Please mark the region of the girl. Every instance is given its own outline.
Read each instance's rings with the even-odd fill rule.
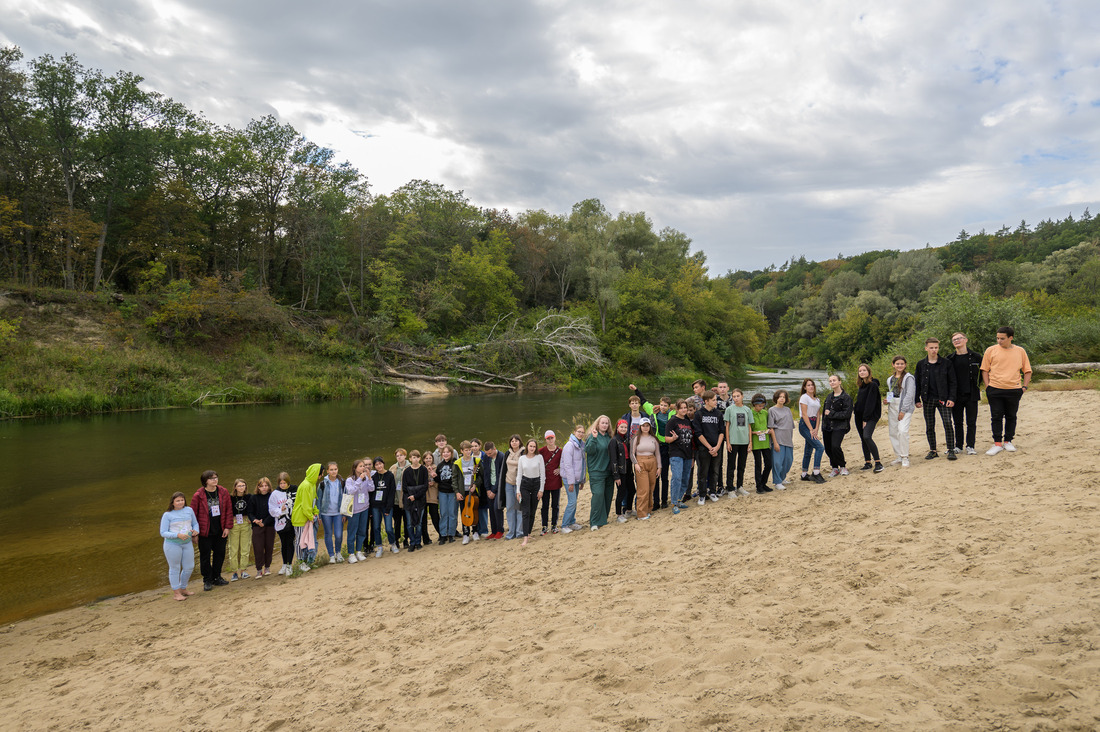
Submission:
[[[353,462],[351,474],[345,481],[344,492],[352,497],[352,514],[347,520],[347,544],[349,564],[366,560],[368,556],[363,552],[370,515],[370,496],[375,487],[369,473],[369,464],[367,460],[360,459]]]
[[[295,546],[295,532],[291,522],[291,517],[294,501],[297,491],[297,486],[289,483],[289,474],[281,471],[277,477],[277,489],[272,491],[268,503],[268,511],[275,520],[274,526],[280,542],[281,556],[283,565],[278,573],[287,576],[291,575]]]
[[[816,395],[816,384],[813,379],[807,378],[802,383],[799,404],[800,417],[798,427],[800,435],[804,438],[805,444],[802,465],[801,480],[825,483],[820,471],[821,459],[825,448],[823,442],[819,438],[819,423],[820,401]],[[811,455],[813,456],[813,474],[809,474]]]
[[[423,454],[423,465],[428,473],[428,490],[426,496],[426,508],[422,522],[422,542],[424,546],[433,544],[428,532],[428,521],[430,520],[436,531],[438,537],[440,530],[439,489],[438,476],[434,454],[430,451]]]
[[[384,550],[380,532],[384,521],[387,540],[393,553],[399,553],[392,517],[394,510],[396,491],[396,482],[393,475],[386,468],[383,458],[379,456],[374,459],[375,473],[371,476],[374,486],[374,492],[371,499],[371,507],[373,531],[378,541],[378,546],[376,552],[376,558],[381,558]]]
[[[303,572],[309,571],[316,558],[315,521],[319,513],[316,505],[317,491],[316,484],[321,472],[321,463],[316,463],[308,466],[305,477],[298,485],[290,519],[295,531],[294,540],[299,566]]]
[[[506,522],[507,527],[504,539],[508,540],[524,535],[520,515],[520,502],[518,498],[518,462],[523,450],[522,438],[517,434],[513,434],[509,440],[509,449],[505,457],[506,470],[505,483]]]
[[[774,392],[773,399],[776,405],[769,409],[768,426],[772,441],[773,457],[773,482],[777,490],[785,490],[785,480],[793,462],[793,443],[794,421],[789,406],[789,393],[785,390],[781,389]]]
[[[873,439],[873,432],[881,416],[881,393],[879,381],[873,378],[868,364],[860,364],[857,370],[858,392],[854,407],[855,422],[861,441],[865,462],[862,470],[872,470],[879,474],[884,469],[880,461],[879,451]],[[872,469],[872,458],[875,464]]]
[[[612,441],[609,446],[609,461],[612,466],[612,474],[618,490],[615,502],[618,523],[625,523],[633,506],[635,489],[630,447],[629,424],[626,419],[620,419],[616,427],[616,432]]]
[[[318,485],[318,505],[324,532],[324,538],[330,564],[343,562],[342,552],[343,536],[343,517],[340,511],[343,492],[344,479],[339,475],[338,465],[334,462],[329,462],[326,467],[326,475]]]
[[[844,391],[839,376],[834,374],[829,376],[829,384],[832,391],[826,398],[824,406],[824,420],[825,448],[833,468],[832,474],[834,478],[839,475],[849,476],[841,444],[844,436],[850,429],[850,420],[853,409],[853,404],[849,395]]]
[[[247,484],[243,478],[235,479],[231,495],[233,518],[228,540],[228,570],[232,572],[230,582],[249,578],[249,574],[243,569],[249,564],[251,544],[251,525],[247,517],[251,499],[247,492]]]
[[[267,477],[263,477],[257,482],[256,493],[251,496],[247,513],[248,522],[251,529],[251,537],[256,566],[257,579],[270,574],[276,532],[275,521],[270,512],[269,508],[271,489],[271,482]]]
[[[590,530],[595,531],[606,524],[611,504],[613,486],[612,465],[610,461],[610,447],[612,442],[611,423],[608,415],[599,415],[589,429],[585,444],[585,453],[588,464],[590,489],[592,493],[590,509]]]
[[[654,434],[653,425],[649,417],[642,417],[637,434],[633,438],[630,452],[633,469],[637,480],[637,520],[648,520],[651,512],[654,492],[661,470],[660,444]]]
[[[907,362],[903,356],[897,355],[892,362],[894,372],[887,380],[887,388],[886,403],[888,407],[888,430],[895,457],[892,464],[900,464],[904,467],[909,467],[909,431],[911,418],[915,410],[916,388],[915,376],[906,372]]]
[[[522,547],[527,545],[533,526],[537,504],[541,499],[544,492],[546,478],[545,471],[545,462],[539,453],[537,441],[532,438],[527,441],[524,454],[518,460],[517,474],[520,482],[516,498],[521,502],[523,519],[523,538]]]
[[[578,492],[584,485],[586,473],[585,455],[584,451],[585,427],[577,424],[567,443],[562,449],[560,468],[565,489],[567,502],[563,516],[562,527],[562,533],[567,534],[582,527],[576,522],[576,507]]]
[[[200,487],[192,497],[191,507],[198,520],[199,526],[198,544],[200,560],[200,568],[204,581],[204,591],[209,591],[215,586],[228,585],[227,581],[221,577],[232,512],[232,504],[228,491],[218,484],[218,474],[212,470],[206,470],[200,476]]]
[[[457,506],[453,483],[456,471],[453,448],[449,445],[444,445],[441,449],[441,460],[437,469],[438,494],[440,518],[439,531],[439,542],[441,546],[449,543],[453,543],[457,524]]]
[[[186,503],[186,495],[180,491],[172,495],[167,511],[162,516],[160,524],[160,533],[164,540],[163,551],[168,563],[170,585],[174,593],[174,599],[178,601],[186,600],[193,592],[187,590],[187,585],[194,566],[194,551],[191,544],[199,534],[199,524],[195,512]]]
[[[692,422],[687,418],[688,402],[682,399],[675,403],[676,414],[668,420],[666,428],[666,442],[669,446],[670,465],[671,503],[674,514],[679,514],[680,510],[686,507],[683,496],[690,488],[690,478],[693,460],[693,447],[695,434]]]
[[[420,464],[421,455],[415,448],[409,455],[409,466],[405,469],[403,479],[403,494],[405,501],[406,526],[411,535],[409,539],[409,551],[413,552],[421,548],[421,539],[422,520],[428,487],[428,470]]]

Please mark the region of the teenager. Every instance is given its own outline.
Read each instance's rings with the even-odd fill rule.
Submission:
[[[169,581],[176,601],[183,601],[193,593],[186,588],[194,567],[194,550],[192,546],[194,538],[199,535],[200,527],[197,517],[193,509],[187,505],[185,493],[177,492],[172,495],[166,512],[162,515],[160,523],[160,533],[163,539],[163,550],[169,569]]]
[[[364,551],[368,526],[370,522],[370,497],[375,487],[370,476],[370,463],[365,458],[353,461],[351,474],[345,481],[344,492],[351,497],[351,514],[347,520],[347,546],[349,563],[356,563],[368,559]]]
[[[807,378],[802,382],[799,400],[799,432],[805,441],[802,463],[801,480],[823,483],[825,482],[820,470],[821,462],[824,451],[824,445],[819,437],[820,431],[819,419],[820,407],[820,401],[816,393],[816,382],[811,378]],[[809,473],[812,456],[813,462],[813,473]]]
[[[735,388],[731,393],[731,403],[724,412],[725,437],[727,442],[728,462],[726,481],[727,494],[732,498],[751,495],[744,488],[744,476],[753,435],[754,423],[754,411],[743,403],[744,396],[741,389]]]
[[[726,486],[729,482],[729,478],[726,458],[728,441],[724,439],[724,446],[718,452],[715,458],[716,464],[716,485],[712,487],[711,492],[719,497],[727,494]],[[731,393],[727,382],[723,380],[717,383],[714,390],[716,395],[716,408],[723,417],[726,411],[733,403]],[[723,423],[721,424],[723,437],[725,432]]]
[[[851,398],[844,390],[839,375],[833,374],[829,376],[830,394],[826,397],[824,405],[824,422],[825,448],[833,468],[832,477],[849,475],[842,447],[843,436],[850,430],[850,421],[854,406]]]
[[[793,444],[794,420],[789,404],[790,398],[787,390],[781,389],[774,392],[773,397],[774,406],[768,410],[768,419],[767,424],[773,452],[772,456],[773,464],[773,483],[776,490],[785,490],[786,477],[793,463]]]
[[[421,453],[417,450],[413,450],[408,456],[409,466],[405,470],[402,483],[405,503],[406,525],[411,533],[409,540],[409,552],[414,552],[422,548],[422,516],[426,502],[426,496],[428,488],[428,471],[421,463]]]
[[[330,564],[340,563],[344,560],[342,554],[343,542],[343,516],[341,512],[341,506],[343,494],[344,480],[340,474],[337,463],[329,462],[326,466],[326,474],[318,484],[318,507],[324,532],[324,541]]]
[[[276,534],[275,521],[269,510],[272,488],[270,480],[266,477],[261,477],[257,483],[256,492],[250,496],[246,517],[251,530],[251,541],[258,580],[271,573],[270,569],[273,559],[274,542]]]
[[[473,443],[469,441],[464,441],[460,444],[461,456],[455,463],[456,473],[453,479],[458,510],[460,515],[467,495],[471,493],[477,493],[476,480],[480,460],[473,455]],[[478,524],[481,516],[476,516],[474,526],[462,525],[462,545],[468,545],[471,540],[478,541],[481,533]]]
[[[586,470],[586,463],[584,443],[586,431],[584,425],[575,425],[574,431],[563,448],[560,463],[560,469],[566,495],[566,505],[562,519],[562,534],[568,534],[583,527],[575,519],[578,493],[582,489],[585,482]]]
[[[509,540],[523,535],[522,520],[518,496],[518,462],[523,450],[523,441],[519,434],[513,434],[509,439],[509,449],[505,457],[506,470],[505,487],[506,529],[504,539]]]
[[[247,518],[248,510],[251,499],[248,490],[246,481],[241,478],[236,478],[230,493],[232,505],[232,524],[228,538],[227,557],[228,566],[226,571],[231,572],[230,582],[249,578],[249,574],[244,570],[249,565],[251,545],[251,525]]]
[[[558,534],[559,503],[562,484],[562,480],[560,468],[561,458],[561,449],[556,442],[556,435],[551,429],[544,432],[544,446],[538,450],[545,463],[545,472],[546,476],[544,492],[541,501],[541,534],[545,536],[548,532]]]
[[[204,582],[204,591],[210,591],[213,587],[229,584],[221,576],[231,519],[232,504],[228,491],[218,484],[218,474],[212,470],[207,470],[200,475],[200,487],[193,495],[190,506],[197,518],[199,525],[198,543],[200,562],[200,569]]]
[[[948,460],[956,460],[953,421],[951,414],[956,390],[955,371],[951,364],[945,359],[939,358],[939,340],[931,337],[926,339],[925,348],[927,356],[919,361],[916,368],[916,379],[918,391],[917,408],[923,408],[929,451],[925,456],[926,460],[938,458],[936,434],[936,414],[939,413],[946,439]]]
[[[873,433],[881,416],[881,390],[879,381],[871,375],[870,367],[866,364],[860,364],[857,369],[858,391],[854,406],[855,425],[860,438],[865,462],[862,471],[872,470],[875,474],[883,471],[878,448],[873,438]]]
[[[628,398],[628,410],[620,419],[620,421],[626,421],[628,425],[628,442],[637,432],[641,421],[645,416],[642,411],[642,404],[643,400],[636,393]]]
[[[394,529],[392,537],[391,544],[403,545],[406,549],[409,545],[409,531],[405,523],[405,512],[403,508],[405,504],[403,497],[403,478],[405,469],[409,466],[406,449],[398,448],[395,452],[396,462],[390,467],[389,471],[395,482],[394,510],[392,512],[392,517]]]
[[[772,488],[768,487],[767,483],[772,469],[772,447],[768,424],[767,400],[763,394],[758,393],[753,396],[751,401],[753,413],[752,441],[751,445],[754,459],[754,474],[757,494],[772,492]]]
[[[524,534],[522,546],[526,546],[533,529],[536,507],[544,492],[546,480],[545,462],[538,451],[537,441],[532,438],[527,441],[524,452],[518,461],[519,495],[521,502],[524,526]]]
[[[900,464],[904,467],[909,467],[909,432],[911,420],[915,410],[916,390],[916,378],[907,371],[907,361],[902,355],[896,355],[892,361],[893,372],[887,380],[887,395],[886,395],[888,430],[895,457],[892,464]]]
[[[998,329],[996,337],[997,343],[985,350],[980,368],[990,408],[992,433],[994,444],[985,454],[994,456],[1002,451],[1016,452],[1013,442],[1016,430],[1018,408],[1023,395],[1028,389],[1033,374],[1028,355],[1023,348],[1013,344],[1014,329],[1008,325]]]
[[[717,395],[709,390],[703,393],[703,408],[696,413],[693,425],[696,431],[699,449],[697,455],[697,474],[699,498],[699,505],[704,505],[708,497],[713,501],[718,501],[718,484],[720,463],[718,456],[724,445],[723,414],[717,407]]]
[[[605,415],[599,415],[589,428],[585,443],[585,452],[588,466],[590,490],[592,494],[590,508],[590,530],[595,531],[606,524],[611,505],[613,486],[612,466],[610,460],[610,448],[612,439],[610,418]]]
[[[642,402],[642,411],[650,417],[660,446],[661,471],[659,478],[659,484],[654,486],[652,501],[653,509],[669,508],[670,483],[670,458],[669,447],[666,436],[668,419],[673,415],[671,398],[667,396],[662,396],[656,405],[648,402],[634,383],[629,386]]]
[[[454,488],[454,477],[457,470],[455,466],[454,451],[450,445],[444,445],[441,450],[441,458],[437,468],[439,507],[440,512],[439,545],[453,543],[456,534],[457,518],[457,503]]]
[[[321,472],[321,463],[316,463],[309,466],[302,481],[298,484],[291,515],[291,522],[295,530],[294,544],[299,568],[304,572],[309,571],[316,557],[315,521],[319,515],[316,503],[317,493],[316,485]]]
[[[504,537],[504,513],[503,513],[506,470],[505,456],[497,449],[494,442],[490,441],[485,443],[485,452],[481,464],[481,468],[478,472],[479,490],[487,499],[486,504],[482,506],[483,521],[487,519],[490,532],[487,538],[491,540],[500,539]]]
[[[958,454],[976,455],[976,424],[981,391],[981,370],[982,356],[969,349],[967,336],[959,331],[952,335],[953,352],[945,357],[955,371],[956,390],[952,410],[952,417],[955,440],[955,449]]]
[[[622,524],[627,521],[634,502],[635,489],[633,471],[630,455],[630,439],[628,421],[620,420],[617,425],[613,439],[609,446],[609,461],[614,482],[617,488],[615,502],[617,521]]]
[[[380,559],[384,553],[384,547],[381,533],[384,524],[385,535],[392,553],[399,553],[398,541],[393,522],[394,509],[396,504],[396,480],[392,473],[386,468],[385,461],[381,456],[377,456],[374,461],[374,472],[371,477],[374,487],[374,492],[371,498],[371,508],[373,532],[377,538],[378,544],[375,557]]]
[[[297,490],[297,486],[290,483],[290,475],[285,472],[280,472],[277,477],[277,487],[272,492],[268,502],[268,510],[275,520],[274,526],[280,543],[282,566],[279,571],[280,575],[290,576],[295,554],[295,531],[291,521],[293,505]]]
[[[649,418],[643,418],[638,432],[633,438],[630,453],[637,486],[637,519],[649,520],[652,506],[653,487],[660,472],[660,444],[656,438],[652,423]]]
[[[422,543],[426,546],[433,544],[428,532],[428,525],[429,519],[436,532],[438,538],[440,530],[439,491],[439,485],[437,467],[438,463],[433,452],[425,452],[422,457],[422,463],[428,472],[429,487],[426,496],[426,509],[422,522]]]
[[[687,506],[684,502],[685,493],[690,488],[690,478],[693,459],[693,448],[695,440],[695,429],[688,415],[689,406],[687,400],[681,399],[676,402],[676,414],[668,420],[666,430],[666,442],[669,446],[671,503],[674,515]]]

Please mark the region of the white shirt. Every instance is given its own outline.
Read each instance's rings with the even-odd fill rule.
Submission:
[[[539,478],[539,491],[544,490],[545,482],[545,462],[542,456],[538,453],[533,457],[523,454],[519,459],[517,471],[518,475],[517,480],[521,482],[523,477],[530,478]]]

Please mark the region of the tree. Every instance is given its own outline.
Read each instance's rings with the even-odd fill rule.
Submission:
[[[467,321],[476,324],[494,323],[503,316],[516,312],[517,306],[515,291],[519,286],[519,279],[509,265],[512,244],[502,231],[493,229],[486,240],[474,239],[470,253],[456,245],[451,249],[448,277],[456,292],[456,298],[462,305]]]

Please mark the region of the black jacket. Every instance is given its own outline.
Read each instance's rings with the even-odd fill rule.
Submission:
[[[954,369],[956,378],[956,389],[954,401],[980,401],[981,382],[980,367],[983,356],[968,349],[964,354],[950,353],[945,358],[950,362]],[[960,362],[965,362],[966,381],[959,380]]]
[[[375,486],[375,492],[372,496],[371,503],[371,508],[380,508],[384,514],[393,510],[396,493],[396,481],[392,473],[388,470],[380,473],[376,472],[371,476]],[[380,501],[376,497],[381,490],[382,496]]]
[[[267,494],[262,494],[258,492],[249,496],[249,504],[247,514],[247,518],[249,522],[256,520],[262,520],[264,526],[273,526],[275,522],[269,511],[269,506],[270,492]]]
[[[629,435],[625,436],[620,435],[616,432],[608,447],[610,461],[609,466],[612,475],[625,475],[630,473],[632,469],[632,464],[629,455]]]
[[[879,380],[872,378],[870,383],[860,383],[858,392],[854,407],[854,413],[860,422],[872,424],[877,423],[881,417],[881,390]]]
[[[416,508],[421,509],[425,506],[428,487],[428,472],[426,467],[422,465],[417,468],[407,467],[404,472],[402,484],[405,501],[404,509]],[[410,496],[414,501],[409,501]]]
[[[828,410],[830,414],[823,416],[823,429],[835,432],[847,433],[850,429],[850,421],[854,408],[853,401],[847,393],[842,391],[839,396],[831,393],[827,396],[823,405],[823,411]]]
[[[955,370],[953,364],[941,356],[934,364],[928,362],[927,358],[919,360],[916,368],[917,394],[920,401],[930,401],[934,399],[941,402],[950,400],[954,401],[956,393],[956,385]]]
[[[479,501],[491,501],[495,507],[500,507],[505,489],[504,485],[506,474],[506,462],[504,454],[498,450],[495,458],[489,458],[487,454],[483,456],[475,479],[479,492]],[[495,498],[489,499],[486,493],[491,489],[495,492]],[[490,479],[492,474],[496,475],[495,489]]]

